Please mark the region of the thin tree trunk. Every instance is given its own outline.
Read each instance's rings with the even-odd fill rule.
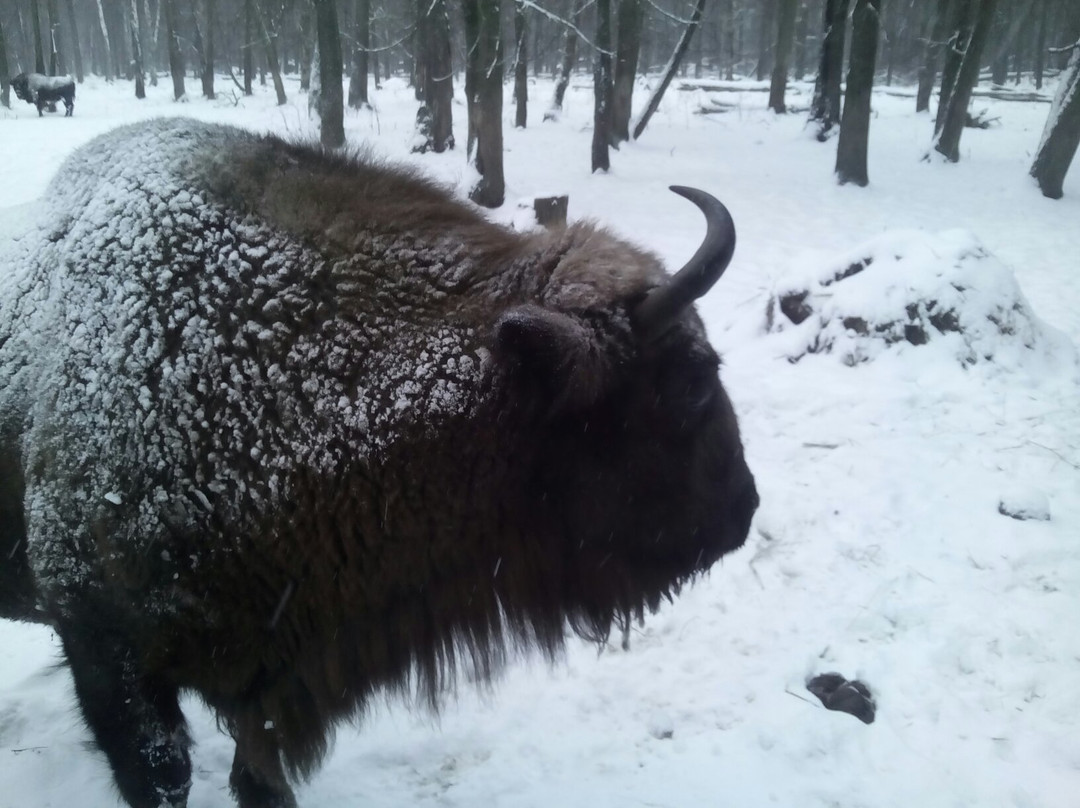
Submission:
[[[144,49],[144,64],[150,79],[150,85],[155,88],[158,84],[157,65],[161,12],[161,2],[158,0],[154,7],[153,24],[150,28],[150,49]],[[149,23],[150,17],[149,0],[142,0],[144,18]]]
[[[0,17],[0,105],[10,109],[11,105],[10,100],[9,66],[7,54],[6,40],[3,27],[3,21]]]
[[[84,80],[84,68],[82,52],[76,25],[76,19],[74,9],[73,0],[64,0],[68,25],[71,32],[72,53],[75,73],[77,82],[81,84]],[[0,69],[6,70],[6,64],[0,63]]]
[[[475,165],[483,177],[469,193],[470,199],[482,206],[493,208],[502,206],[505,195],[505,183],[503,169],[502,109],[503,58],[500,25],[500,0],[466,0],[466,49],[473,59],[471,89],[472,101],[469,105],[470,131],[475,132],[477,148]]]
[[[916,112],[928,111],[930,99],[937,74],[938,67],[945,44],[945,38],[948,32],[948,25],[952,14],[951,10],[955,0],[941,0],[936,7],[927,41],[924,47],[922,62],[919,69],[916,108]]]
[[[418,8],[418,53],[416,62],[418,70],[418,80],[422,82],[419,88],[425,105],[430,113],[430,128],[427,134],[427,143],[414,151],[425,151],[429,148],[438,153],[454,146],[452,122],[453,77],[449,14],[444,0],[423,0],[423,5]]]
[[[251,96],[253,92],[254,69],[253,40],[255,33],[253,4],[254,0],[244,0],[244,40],[241,48],[243,68],[243,92],[245,96]]]
[[[514,19],[514,30],[516,49],[514,71],[515,127],[520,128],[527,128],[527,106],[528,94],[527,81],[528,67],[527,52],[528,30],[526,11],[524,0],[515,0]]]
[[[797,7],[797,0],[779,0],[780,4],[779,10],[774,65],[771,83],[768,108],[781,115],[786,112],[785,99],[785,93],[788,69],[794,36]]]
[[[47,9],[49,21],[50,69],[50,75],[62,75],[67,73],[66,64],[60,44],[62,24],[60,20],[56,0],[47,0]]]
[[[271,74],[275,90],[278,106],[288,103],[282,80],[276,42],[276,32],[271,33],[266,15],[266,11],[262,4],[262,0],[253,0],[253,6],[262,36],[264,45],[266,62]],[[170,2],[170,0],[162,0],[162,2]]]
[[[368,54],[370,47],[370,27],[371,7],[370,0],[356,0],[354,8],[354,40],[352,64],[348,96],[348,103],[350,107],[357,109],[368,106]]]
[[[772,45],[774,41],[772,33],[775,29],[774,22],[776,15],[776,4],[779,0],[759,0],[755,5],[759,8],[760,18],[758,36],[758,62],[756,72],[756,78],[760,81],[772,73]]]
[[[693,35],[700,23],[704,10],[705,0],[697,0],[693,13],[677,44],[665,69],[663,78],[650,97],[642,114],[633,128],[633,139],[638,139],[646,127],[650,119],[658,108],[663,96],[676,73]]]
[[[301,0],[303,10],[299,13],[297,21],[297,33],[298,41],[297,48],[300,73],[300,89],[305,92],[311,90],[311,68],[314,62],[314,55],[313,51],[316,37],[311,36],[312,20],[312,2],[318,2],[318,0]],[[282,40],[286,48],[286,57],[287,53],[288,38]],[[288,64],[288,59],[284,58],[286,65]]]
[[[141,30],[138,0],[129,0],[132,58],[134,72],[135,94],[136,99],[145,99],[144,69],[142,61]]]
[[[113,56],[103,5],[103,0],[97,0],[98,18],[104,46],[104,63],[105,77],[107,82],[112,82],[114,77],[113,66]]]
[[[343,126],[344,114],[343,85],[343,63],[340,33],[337,14],[336,0],[315,0],[316,31],[319,51],[319,75],[321,90],[318,106],[320,118],[320,141],[324,147],[336,148],[345,144],[345,138]]]
[[[213,100],[215,96],[214,78],[215,60],[214,40],[215,18],[215,0],[204,0],[203,8],[204,12],[204,19],[203,26],[205,30],[203,42],[202,87],[204,97]]]
[[[42,39],[42,35],[40,17],[40,9],[37,0],[33,0],[31,7],[32,27],[34,40],[35,72],[42,74],[46,74],[46,69]]]
[[[1080,42],[1074,48],[1067,67],[1060,77],[1058,87],[1030,173],[1036,179],[1043,194],[1053,200],[1063,197],[1063,182],[1080,143]]]
[[[854,183],[865,187],[868,183],[867,160],[871,97],[880,25],[880,0],[856,0],[853,12],[853,30],[845,99],[838,140],[836,170],[839,184]]]
[[[1034,75],[1036,89],[1042,90],[1045,66],[1045,59],[1047,44],[1049,9],[1052,0],[1040,0],[1039,24],[1036,45]]]
[[[959,143],[966,119],[967,111],[973,89],[978,80],[980,62],[989,34],[993,22],[996,0],[981,0],[978,15],[956,79],[955,85],[940,133],[934,148],[951,162],[957,162],[959,158]]]
[[[810,120],[818,124],[818,140],[823,142],[828,139],[828,134],[841,120],[841,82],[845,41],[846,20],[849,0],[826,0],[824,11],[823,34],[819,65],[813,98],[811,103]]]
[[[571,18],[571,27],[567,27],[563,59],[559,78],[556,84],[554,96],[550,111],[544,118],[554,118],[562,109],[566,90],[568,86],[571,74],[577,60],[577,46],[578,36],[577,29],[580,24],[583,8],[577,5],[577,0],[571,0],[573,7]]]
[[[613,134],[617,142],[629,140],[629,128],[632,111],[632,97],[641,45],[641,40],[644,17],[644,8],[642,0],[620,0],[617,15],[617,46],[614,73],[612,111],[612,126]]]
[[[174,94],[174,100],[181,100],[186,95],[183,56],[179,40],[174,0],[160,0],[164,5],[164,14],[166,25],[166,32],[168,43],[169,62]]]
[[[974,5],[979,0],[955,0],[951,5],[952,17],[948,26],[949,36],[942,74],[937,113],[935,117],[935,135],[939,134],[943,126],[955,86],[960,67],[971,39]]]
[[[609,149],[612,138],[612,44],[610,0],[597,0],[596,5],[597,22],[596,29],[596,53],[594,69],[594,124],[591,154],[592,173],[598,170],[608,171],[610,167]]]

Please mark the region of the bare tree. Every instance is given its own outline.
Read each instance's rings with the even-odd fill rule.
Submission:
[[[266,9],[263,4],[264,0],[252,0],[260,31],[261,36],[264,46],[264,52],[268,68],[271,74],[275,90],[278,105],[284,105],[287,101],[281,74],[277,45],[277,36],[276,31],[272,30],[268,21]],[[172,0],[160,0],[165,4]]]
[[[948,37],[941,79],[938,106],[935,118],[935,136],[939,134],[943,126],[962,61],[971,37],[976,0],[952,0],[949,4],[950,17],[946,28]]]
[[[528,70],[527,53],[527,45],[528,31],[525,0],[515,0],[514,13],[515,56],[514,69],[515,127],[524,129],[527,124],[527,74]]]
[[[853,30],[846,91],[837,148],[836,174],[839,184],[854,183],[862,187],[868,185],[867,159],[871,96],[879,36],[881,0],[856,0],[853,12]]]
[[[544,116],[545,120],[556,118],[561,111],[572,71],[577,61],[577,53],[578,31],[585,5],[577,0],[570,0],[570,8],[572,12],[570,19],[570,25],[566,27],[564,51],[559,78],[556,84],[555,91],[551,107]]]
[[[7,52],[6,40],[3,25],[2,15],[0,15],[0,105],[10,109],[11,105],[10,100],[9,66]]]
[[[181,100],[186,95],[185,84],[185,69],[182,50],[179,38],[178,23],[175,6],[175,0],[160,0],[163,6],[166,28],[167,44],[169,56],[170,71],[173,85],[174,100]]]
[[[103,0],[96,0],[98,13],[98,18],[104,46],[104,55],[105,77],[107,82],[111,82],[114,76],[113,69],[113,57],[108,28],[106,22],[105,14],[103,4]]]
[[[663,96],[675,75],[689,46],[691,40],[702,19],[706,0],[697,0],[692,14],[665,68],[663,77],[652,93],[641,115],[633,127],[633,139],[638,139],[646,127],[652,116],[658,108]]]
[[[779,0],[777,34],[774,65],[772,74],[768,107],[778,114],[786,113],[785,96],[787,77],[794,38],[797,9],[797,0]]]
[[[1080,41],[1073,46],[1071,57],[1065,71],[1061,74],[1054,99],[1030,173],[1036,179],[1043,194],[1053,200],[1063,197],[1063,182],[1080,143]]]
[[[49,25],[49,38],[50,54],[49,71],[50,75],[62,75],[67,72],[66,63],[61,46],[62,32],[62,25],[59,15],[56,0],[47,0],[47,9]]]
[[[241,52],[243,76],[243,94],[250,97],[253,93],[254,61],[253,48],[254,28],[255,30],[253,0],[243,0],[244,28],[244,37]]]
[[[934,149],[945,156],[950,162],[957,162],[959,158],[959,143],[966,119],[971,96],[978,79],[980,62],[994,17],[995,0],[979,0],[979,6],[971,36],[964,54],[949,101],[943,124],[937,138]]]
[[[42,36],[39,4],[34,0],[30,6],[32,22],[35,62],[35,71],[41,74],[46,74],[44,52],[42,46]]]
[[[324,147],[335,148],[345,145],[345,138],[343,126],[344,114],[343,87],[343,62],[336,4],[336,0],[315,0],[316,29],[319,53],[319,78],[321,90],[318,105],[320,120],[320,140]]]
[[[951,15],[951,7],[956,0],[942,0],[933,8],[932,21],[924,47],[922,62],[919,68],[916,107],[917,112],[927,111],[943,49]]]
[[[596,0],[596,52],[594,66],[594,109],[592,145],[591,154],[592,173],[598,170],[608,171],[610,167],[609,149],[612,139],[612,97],[613,93],[611,16],[610,0]]]
[[[632,111],[632,97],[641,46],[644,12],[643,0],[620,0],[618,5],[617,20],[617,42],[614,72],[612,111],[612,132],[616,141],[627,141],[630,136],[629,128]]]
[[[203,18],[203,28],[205,32],[202,38],[203,42],[202,57],[202,74],[201,79],[203,95],[210,100],[215,98],[214,76],[215,62],[215,42],[214,31],[216,26],[215,19],[216,4],[215,0],[203,0],[202,4]]]
[[[370,44],[371,0],[356,0],[354,7],[354,31],[352,55],[352,67],[348,95],[348,103],[351,108],[359,109],[368,105],[368,74],[369,70],[368,59]]]
[[[849,0],[826,0],[824,8],[823,35],[818,72],[810,112],[810,121],[818,124],[818,141],[825,141],[834,126],[841,121],[841,80],[843,65],[846,20]]]
[[[83,83],[84,79],[84,68],[83,59],[73,2],[73,0],[64,0],[64,9],[66,13],[68,27],[71,32],[71,38],[73,62],[77,83]]]
[[[482,206],[493,208],[502,206],[505,195],[505,182],[503,170],[502,107],[502,87],[504,70],[500,23],[501,0],[463,0],[465,8],[467,65],[466,78],[466,89],[470,134],[476,138],[475,166],[482,177],[469,194],[470,199]]]
[[[132,54],[132,65],[134,72],[135,95],[136,99],[145,99],[144,69],[142,59],[141,28],[140,23],[139,0],[130,0],[129,5]]]

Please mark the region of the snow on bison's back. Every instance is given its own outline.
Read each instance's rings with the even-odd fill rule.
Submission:
[[[290,779],[310,773],[324,754],[334,721],[355,714],[376,689],[417,683],[432,700],[452,685],[456,668],[483,680],[503,663],[507,642],[556,651],[567,627],[592,638],[649,609],[744,540],[758,501],[733,412],[717,374],[718,360],[692,307],[725,268],[734,246],[734,229],[724,206],[700,190],[676,188],[706,213],[709,233],[689,264],[670,278],[656,258],[589,224],[522,236],[494,226],[442,190],[407,171],[221,126],[171,119],[126,127],[95,140],[64,163],[48,194],[48,225],[8,247],[0,306],[0,614],[52,624],[63,641],[84,716],[113,768],[122,797],[132,806],[185,805],[190,782],[189,744],[176,698],[180,688],[198,691],[237,742],[230,784],[241,806],[291,805]]]

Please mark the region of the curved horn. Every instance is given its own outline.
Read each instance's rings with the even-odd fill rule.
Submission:
[[[691,303],[705,294],[720,277],[728,265],[734,252],[736,237],[734,223],[726,207],[711,195],[698,189],[682,186],[671,186],[670,190],[690,200],[704,213],[707,223],[707,230],[703,243],[685,265],[664,285],[653,289],[633,312],[634,323],[647,340],[657,338],[673,324],[677,316]]]

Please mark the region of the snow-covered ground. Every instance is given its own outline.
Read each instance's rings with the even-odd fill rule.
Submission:
[[[707,189],[728,204],[738,226],[739,244],[729,272],[699,307],[726,362],[722,377],[736,405],[763,502],[747,546],[631,634],[630,650],[573,643],[560,665],[521,659],[489,693],[466,689],[437,716],[396,700],[378,704],[359,728],[341,727],[334,754],[297,796],[303,806],[531,807],[866,806],[1069,808],[1080,804],[1080,382],[1073,347],[1080,338],[1080,169],[1073,169],[1061,201],[1043,199],[1027,174],[1049,105],[976,99],[1001,125],[964,132],[959,165],[925,161],[931,125],[908,98],[875,93],[868,188],[837,187],[832,177],[836,143],[818,144],[804,127],[804,115],[773,116],[761,91],[726,94],[727,114],[698,115],[705,93],[672,91],[641,140],[613,153],[611,174],[588,173],[592,94],[584,83],[571,89],[560,121],[539,123],[552,86],[532,85],[530,128],[505,130],[508,202],[494,218],[521,222],[517,200],[569,192],[571,218],[594,217],[679,266],[696,248],[702,231],[701,215],[665,187],[682,183]],[[0,807],[115,806],[109,771],[80,723],[69,678],[48,629],[0,622]],[[766,331],[769,297],[871,255],[881,273],[845,290],[844,304],[872,314],[888,307],[869,293],[904,300],[947,285],[958,262],[984,312],[988,296],[1019,294],[1023,322],[984,337],[975,364],[958,359],[956,334],[932,335],[927,345],[879,342],[852,366],[849,354],[817,352],[789,362],[808,325]],[[290,104],[278,109],[269,88],[239,100],[223,80],[220,100],[172,103],[166,81],[136,102],[128,85],[91,80],[79,87],[74,118],[44,117],[22,102],[0,115],[0,212],[24,218],[62,158],[95,135],[121,123],[156,115],[181,115],[300,135],[314,131],[303,97],[290,82]],[[416,102],[400,81],[374,92],[375,110],[346,115],[347,137],[395,159],[408,160],[464,191],[474,179],[461,148],[442,155],[409,156]],[[191,806],[227,807],[231,744],[196,700],[184,703],[197,742]],[[805,688],[807,678],[829,670],[867,683],[877,699],[877,721],[871,725],[823,708]],[[1019,521],[998,512],[1003,509],[1049,510],[1050,519]],[[464,145],[465,106],[456,104],[455,131]],[[805,108],[808,90],[797,86],[788,100]],[[842,330],[832,336],[849,345],[862,335]],[[955,291],[961,322],[968,296]]]

